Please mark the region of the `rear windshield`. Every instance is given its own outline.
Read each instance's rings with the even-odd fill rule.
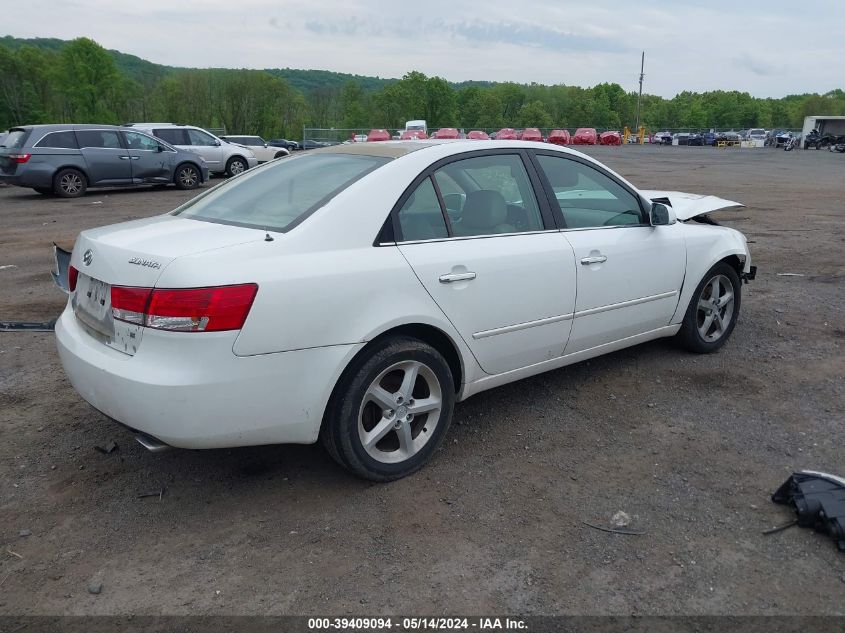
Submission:
[[[11,149],[20,149],[26,141],[30,133],[28,130],[16,129],[11,129],[5,139],[0,142],[0,147],[3,147]]]
[[[174,215],[188,218],[283,232],[290,229],[347,187],[375,169],[389,162],[388,158],[359,155],[323,154],[298,157],[251,170],[174,211]]]

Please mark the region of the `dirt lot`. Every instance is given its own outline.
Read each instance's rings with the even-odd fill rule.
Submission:
[[[731,341],[717,355],[692,356],[663,341],[648,344],[478,395],[459,406],[449,438],[427,469],[390,485],[373,485],[349,477],[317,445],[149,454],[75,394],[61,371],[51,333],[0,333],[0,614],[409,614],[507,612],[529,614],[845,614],[845,557],[828,537],[797,528],[766,537],[760,531],[791,520],[789,512],[768,498],[793,470],[811,468],[845,475],[845,323],[845,211],[842,204],[845,157],[826,152],[623,146],[589,151],[642,187],[711,193],[745,202],[749,209],[719,213],[720,220],[747,233],[760,274],[745,290],[740,321]],[[94,192],[75,202],[45,198],[26,189],[0,188],[0,320],[50,320],[64,306],[48,275],[51,241],[70,246],[81,229],[167,211],[191,195],[173,190]],[[596,531],[581,522],[605,525],[618,509],[629,513],[643,536],[622,536]],[[120,447],[108,456],[94,449],[112,440]],[[102,579],[102,594],[88,594],[89,581]],[[137,497],[164,488],[163,497]]]

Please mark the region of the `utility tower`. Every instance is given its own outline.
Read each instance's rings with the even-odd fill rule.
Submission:
[[[640,113],[643,81],[644,79],[644,52],[643,50],[641,60],[641,71],[639,75],[639,90],[636,113],[636,125],[635,130],[639,133],[640,123]]]

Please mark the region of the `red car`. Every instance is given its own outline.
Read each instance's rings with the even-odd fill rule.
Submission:
[[[391,135],[387,130],[383,129],[372,129],[367,136],[367,141],[370,142],[383,141],[387,141],[391,140]]]
[[[427,135],[424,131],[420,130],[404,130],[400,136],[400,140],[422,140],[429,139]]]
[[[518,140],[517,134],[514,129],[510,128],[503,128],[498,132],[496,136],[496,140]]]
[[[453,128],[442,128],[436,131],[432,137],[432,138],[437,139],[459,139],[460,135],[457,129]]]
[[[622,138],[620,132],[616,131],[607,131],[600,134],[599,139],[601,145],[622,145]]]
[[[557,129],[551,131],[548,137],[548,142],[553,144],[560,145],[566,145],[570,144],[571,140],[570,133],[566,130]]]
[[[543,142],[543,136],[538,128],[525,128],[521,135],[521,140],[526,141]]]
[[[597,131],[593,128],[578,128],[572,138],[572,144],[577,145],[593,145],[597,144]]]
[[[475,130],[471,131],[467,134],[467,139],[476,140],[489,140],[490,138],[486,132],[482,131]]]

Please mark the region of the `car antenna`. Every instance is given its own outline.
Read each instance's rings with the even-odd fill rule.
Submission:
[[[265,227],[265,237],[264,241],[269,242],[274,241],[274,238],[270,235],[268,230]]]

